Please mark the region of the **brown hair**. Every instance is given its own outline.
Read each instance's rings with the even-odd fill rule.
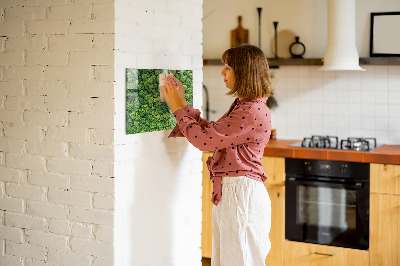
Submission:
[[[241,45],[234,48],[230,48],[224,52],[221,59],[223,63],[228,65],[233,69],[235,76],[235,81],[234,88],[229,91],[226,95],[233,95],[240,98],[250,98],[252,99],[262,97],[268,97],[273,95],[269,70],[268,62],[262,50],[255,46],[251,45]]]

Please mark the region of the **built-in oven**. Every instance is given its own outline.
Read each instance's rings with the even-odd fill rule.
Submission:
[[[288,240],[343,247],[367,250],[369,246],[369,164],[365,163],[334,161],[297,159],[287,158],[285,162],[286,178],[285,209],[285,236]]]

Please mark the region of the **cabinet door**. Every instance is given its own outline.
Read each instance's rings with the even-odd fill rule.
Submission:
[[[207,167],[206,162],[209,156],[213,156],[211,152],[204,152],[202,157],[203,165],[203,179],[202,184],[203,188],[202,197],[202,241],[201,239],[202,245],[202,257],[211,258],[212,250],[212,205],[211,201],[212,191],[212,184],[210,181],[210,175]]]
[[[380,164],[370,164],[370,189],[371,193],[379,193],[396,195],[400,195],[400,165]]]
[[[312,244],[289,241],[285,240],[285,266],[351,266],[365,266],[369,265],[369,255],[368,251],[344,248]]]
[[[264,156],[262,159],[263,168],[268,178],[267,179],[265,183],[267,184],[280,185],[284,185],[285,183],[285,158],[281,157],[276,157]]]
[[[285,208],[284,207],[285,203],[284,186],[277,186],[265,184],[271,201],[271,230],[269,236],[271,243],[271,249],[268,254],[266,258],[266,266],[272,266],[283,265],[284,236],[285,230],[284,224],[285,211],[284,213]]]
[[[371,194],[370,199],[370,254],[371,266],[380,265],[390,266],[393,265],[400,265],[400,196],[379,194]]]

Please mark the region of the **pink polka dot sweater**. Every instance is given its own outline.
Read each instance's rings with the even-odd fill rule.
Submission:
[[[267,179],[261,163],[264,150],[270,138],[271,122],[270,111],[266,105],[267,97],[263,98],[235,100],[226,114],[224,114],[217,122],[209,122],[200,117],[200,111],[188,105],[183,109],[179,109],[173,113],[178,123],[171,133],[169,137],[186,137],[192,145],[202,151],[214,151],[214,155],[208,158],[207,163],[213,185],[213,193],[211,201],[214,205],[218,205],[221,199],[221,181],[224,176],[245,176],[263,182]]]

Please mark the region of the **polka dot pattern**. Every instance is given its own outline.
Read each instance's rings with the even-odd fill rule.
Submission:
[[[222,178],[225,176],[246,176],[252,179],[264,182],[267,178],[264,172],[261,162],[264,149],[269,140],[269,133],[271,129],[271,124],[270,111],[265,105],[267,98],[259,98],[257,99],[245,99],[241,100],[237,99],[233,102],[229,110],[217,122],[209,122],[200,117],[200,111],[195,109],[188,105],[186,106],[185,110],[179,109],[174,114],[178,124],[172,131],[169,137],[186,137],[190,142],[194,146],[202,151],[215,151],[214,155],[207,160],[207,166],[210,172],[210,178],[213,184],[213,191],[212,200],[213,204],[217,205],[221,199],[222,194],[221,185]]]

